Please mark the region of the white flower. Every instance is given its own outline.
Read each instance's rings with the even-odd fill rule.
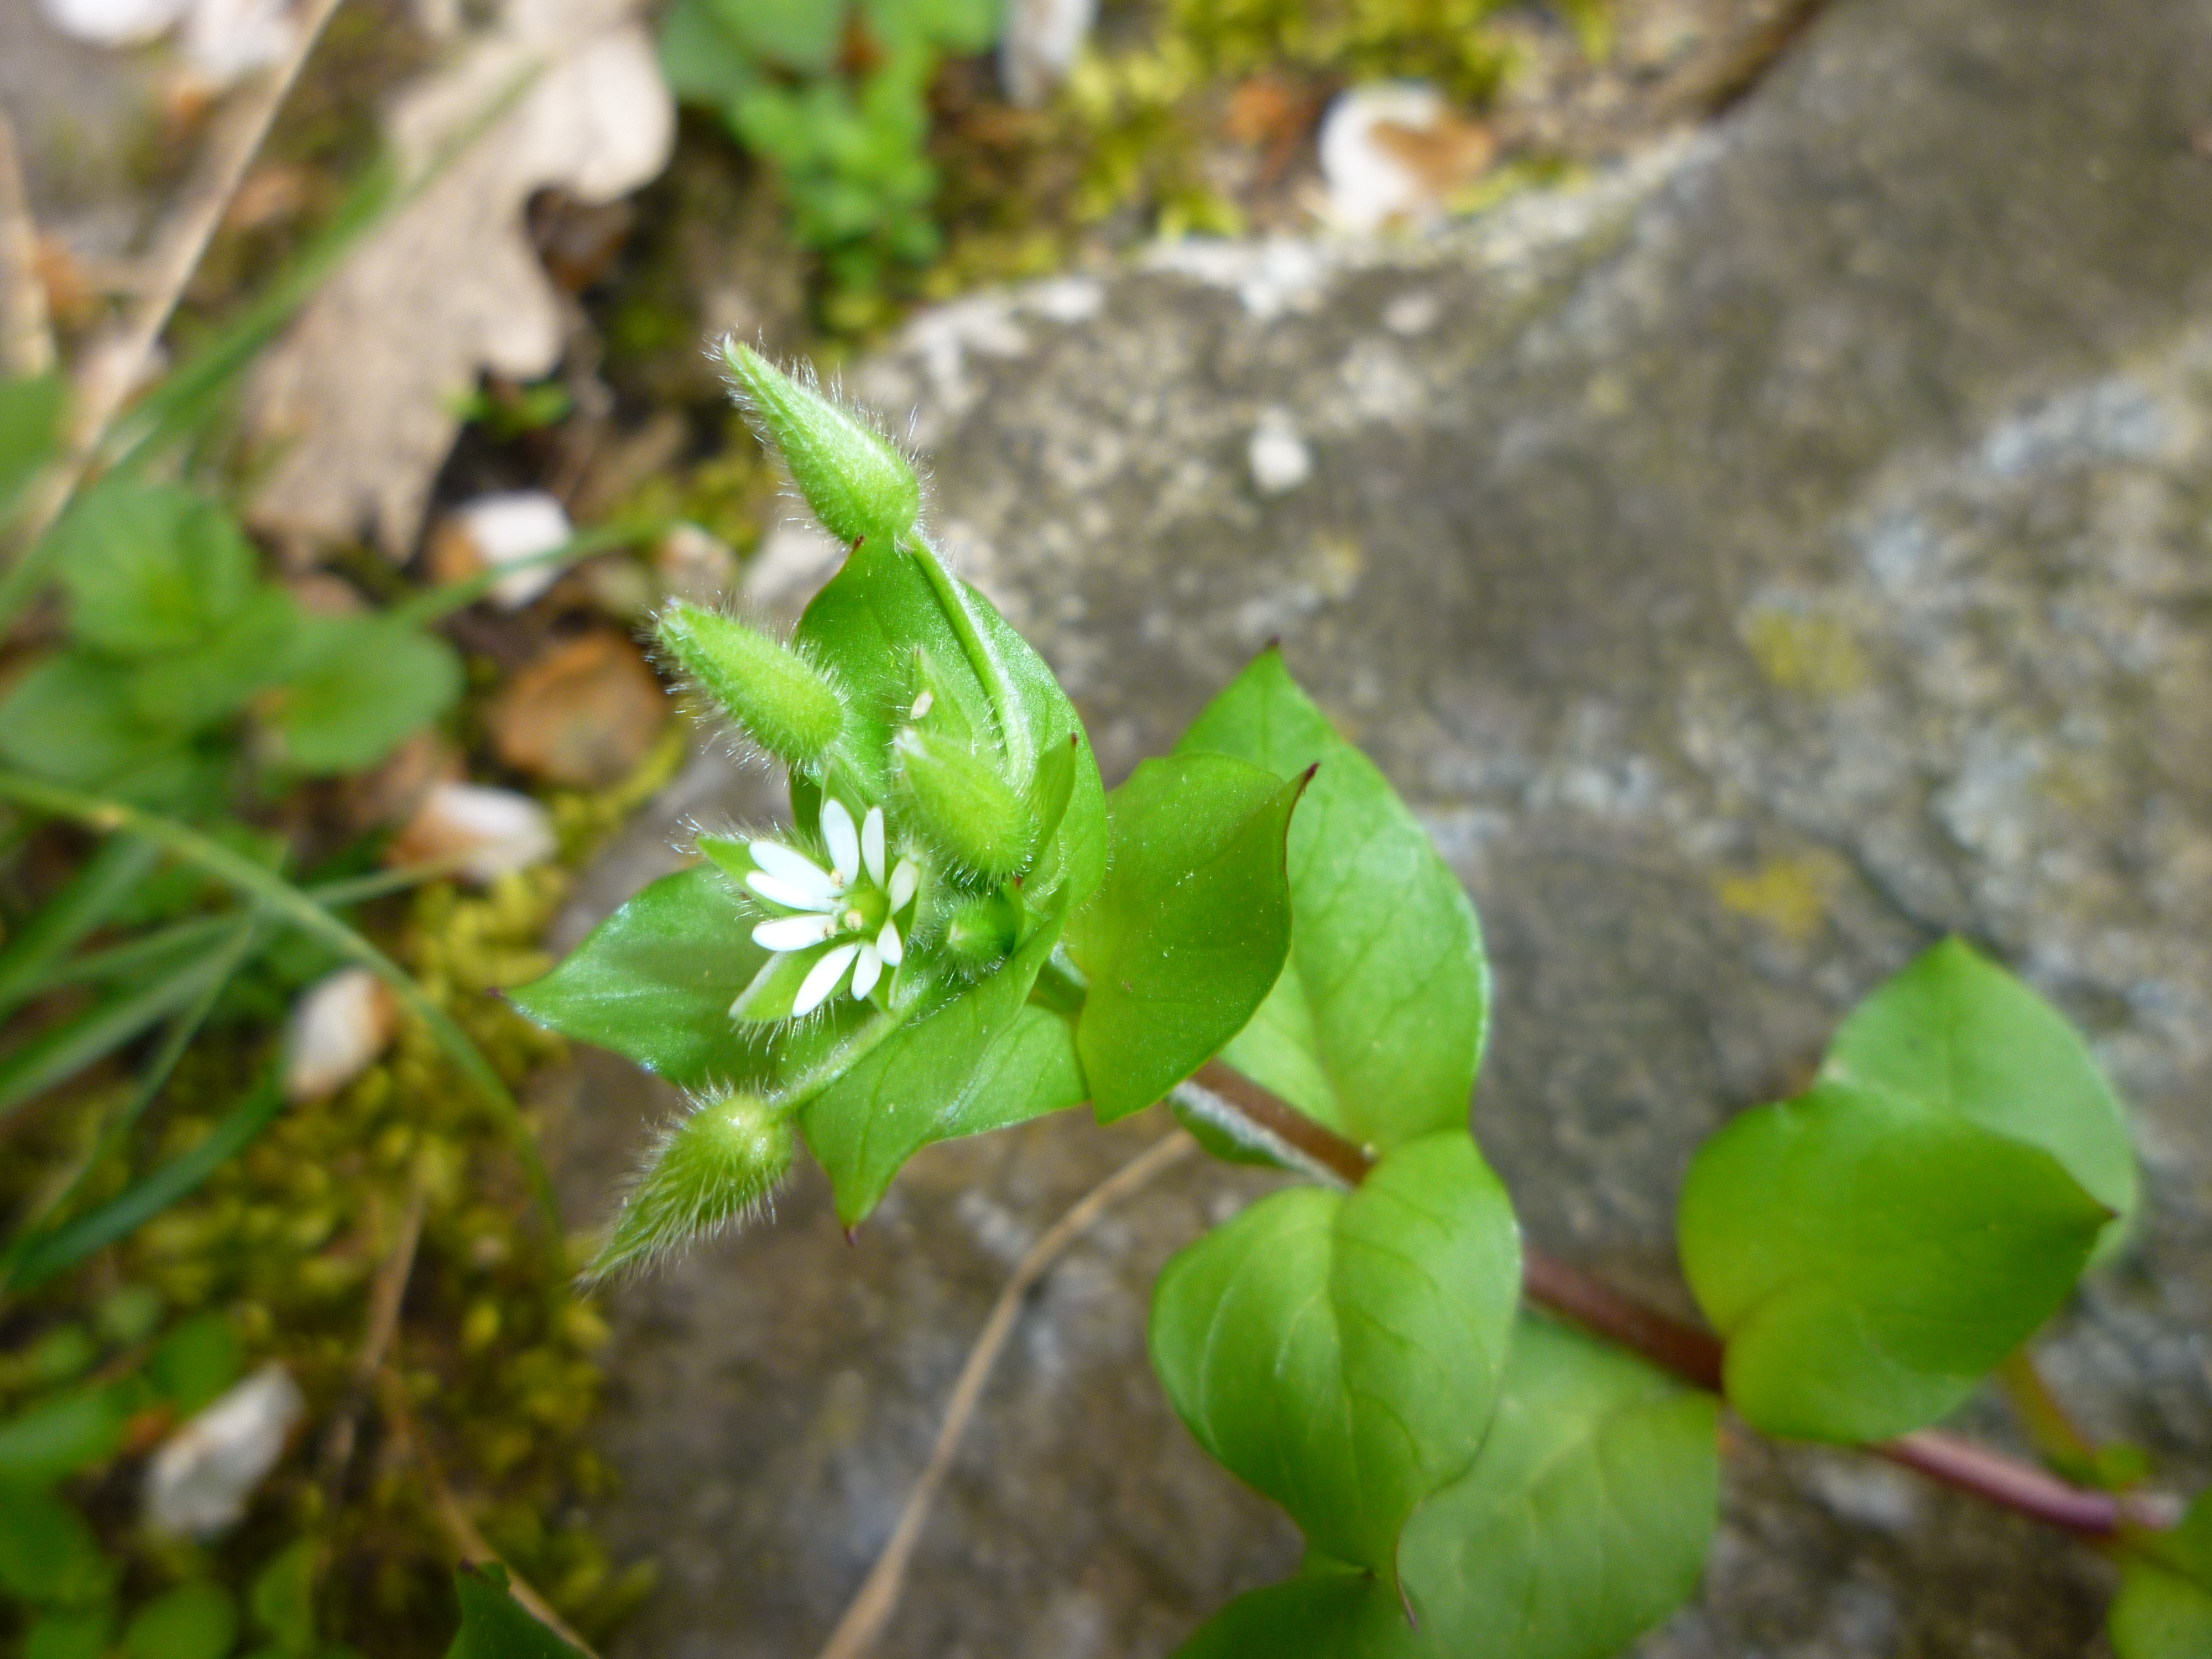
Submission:
[[[903,856],[888,871],[884,816],[880,807],[870,807],[857,830],[849,810],[834,797],[824,797],[818,823],[831,863],[827,870],[803,852],[772,841],[754,840],[748,848],[755,868],[744,878],[747,888],[775,914],[753,928],[752,940],[774,953],[819,951],[801,983],[791,1011],[794,1017],[808,1014],[835,995],[850,969],[850,994],[863,1000],[874,990],[886,968],[896,968],[904,957],[897,918],[913,902],[921,883],[918,866]]]

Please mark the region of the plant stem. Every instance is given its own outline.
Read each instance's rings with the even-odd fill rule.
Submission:
[[[1865,1448],[1877,1455],[2003,1509],[2091,1539],[2112,1538],[2125,1528],[2160,1529],[2174,1524],[2155,1503],[2136,1503],[2070,1484],[2031,1466],[1945,1434],[1923,1431]],[[1524,1250],[1524,1291],[1528,1301],[1643,1357],[1658,1367],[1708,1392],[1723,1393],[1723,1346],[1711,1333],[1641,1304],[1579,1269],[1530,1248]],[[1369,1151],[1301,1114],[1283,1100],[1215,1060],[1200,1068],[1194,1080],[1271,1135],[1350,1185],[1357,1186],[1374,1165]]]

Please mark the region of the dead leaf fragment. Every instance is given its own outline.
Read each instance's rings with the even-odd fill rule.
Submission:
[[[627,0],[512,0],[499,24],[394,105],[388,135],[404,167],[418,174],[458,143],[463,151],[356,249],[258,369],[250,402],[256,434],[284,451],[248,516],[270,534],[337,542],[366,532],[392,557],[404,557],[419,529],[434,474],[459,428],[454,409],[485,369],[521,382],[542,378],[556,365],[564,337],[562,304],[528,237],[525,207],[534,191],[556,187],[576,203],[610,203],[653,177],[672,149],[674,116],[649,38]]]
[[[627,776],[641,762],[668,714],[668,698],[635,646],[621,635],[597,630],[568,642],[517,674],[490,706],[486,716],[494,749],[503,763],[551,782],[582,788],[606,787]]]

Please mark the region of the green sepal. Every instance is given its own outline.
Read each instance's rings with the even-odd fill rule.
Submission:
[[[1224,1061],[1349,1139],[1376,1147],[1465,1122],[1488,1027],[1489,977],[1479,925],[1464,890],[1418,822],[1372,763],[1339,736],[1290,675],[1279,650],[1270,647],[1212,702],[1179,740],[1176,752],[1229,754],[1287,779],[1317,767],[1290,830],[1287,857],[1293,924],[1288,961],[1264,1004],[1221,1052]]]
[[[701,688],[767,752],[795,765],[811,765],[823,758],[842,733],[845,719],[843,702],[825,676],[793,649],[719,612],[678,600],[665,611],[656,623],[657,640]]]
[[[607,1237],[586,1271],[588,1277],[599,1278],[708,1237],[743,1220],[782,1182],[793,1158],[794,1139],[789,1114],[750,1091],[732,1091],[700,1099],[667,1131],[642,1168]]]
[[[903,817],[953,865],[991,884],[1006,880],[1025,869],[1036,840],[1036,828],[1025,800],[1000,777],[992,763],[965,744],[939,737],[921,727],[908,726],[899,732],[893,744],[895,773],[902,790]]]
[[[770,956],[750,939],[750,921],[727,880],[710,865],[702,864],[661,878],[641,890],[597,927],[550,974],[507,993],[510,1002],[528,1018],[570,1037],[612,1049],[682,1087],[697,1089],[763,1081],[775,1074],[774,1060],[756,1029],[738,1027],[727,1012]]]
[[[782,459],[796,486],[826,529],[842,544],[878,539],[888,548],[913,530],[920,504],[920,487],[910,465],[887,439],[856,415],[785,374],[732,337],[720,348],[742,405]]]
[[[730,1007],[729,1018],[741,1024],[771,1027],[790,1019],[805,977],[830,946],[826,944],[811,949],[772,953]]]
[[[1091,983],[1078,1028],[1078,1042],[1099,1121],[1112,1121],[1158,1101],[1245,1025],[1280,973],[1291,935],[1291,896],[1284,863],[1285,836],[1307,779],[1283,782],[1258,767],[1220,754],[1193,754],[1142,762],[1108,802],[1115,858],[1103,886],[1071,921],[1068,948]]]
[[[1925,1425],[1961,1403],[1989,1369],[2027,1338],[2063,1302],[2111,1215],[2044,1149],[1983,1128],[1956,1115],[1874,1090],[1825,1081],[1796,1099],[1743,1113],[1698,1150],[1684,1182],[1677,1222],[1683,1266],[1700,1306],[1726,1341],[1726,1396],[1745,1419],[1767,1434],[1846,1443],[1881,1441]]]
[[[1467,1471],[1482,1441],[1504,1370],[1521,1286],[1519,1237],[1507,1194],[1463,1131],[1442,1131],[1388,1152],[1360,1187],[1348,1194],[1304,1186],[1273,1194],[1170,1259],[1156,1282],[1148,1334],[1154,1366],[1176,1410],[1210,1455],[1291,1513],[1314,1548],[1396,1582],[1399,1535],[1418,1504]]]

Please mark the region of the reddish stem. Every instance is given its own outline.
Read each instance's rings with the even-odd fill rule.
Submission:
[[[1948,1435],[1923,1431],[1866,1448],[1881,1457],[2002,1508],[2089,1538],[2109,1538],[2126,1527],[2158,1528],[2172,1522],[2150,1505],[2133,1506],[2110,1494],[2071,1485],[2039,1469]],[[1644,1305],[1579,1269],[1532,1249],[1524,1251],[1524,1292],[1528,1301],[1643,1357],[1662,1369],[1710,1392],[1723,1393],[1723,1346],[1711,1333]],[[1263,1129],[1351,1185],[1358,1185],[1375,1164],[1367,1150],[1312,1120],[1218,1061],[1212,1061],[1194,1079]]]

